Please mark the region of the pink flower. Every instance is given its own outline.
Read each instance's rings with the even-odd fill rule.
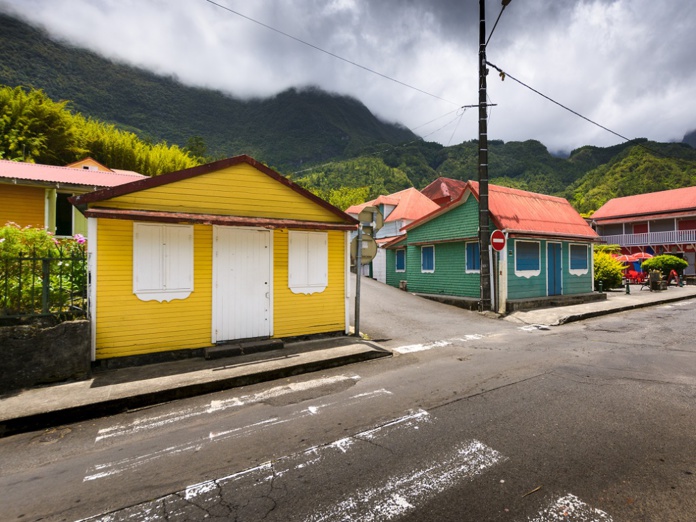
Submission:
[[[81,234],[76,234],[75,233],[74,238],[78,244],[83,244],[86,242],[86,238]]]

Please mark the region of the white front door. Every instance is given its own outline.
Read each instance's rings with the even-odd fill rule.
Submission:
[[[272,289],[272,266],[271,231],[262,229],[248,229],[214,226],[213,275],[213,343],[231,340],[264,337],[269,337],[272,333],[271,293]]]

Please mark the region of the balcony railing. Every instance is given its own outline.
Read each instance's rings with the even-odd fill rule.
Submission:
[[[636,246],[663,245],[672,245],[688,243],[696,243],[696,230],[684,230],[680,231],[655,232],[647,233],[630,234],[616,235],[604,235],[600,237],[608,244],[617,244],[623,247]]]

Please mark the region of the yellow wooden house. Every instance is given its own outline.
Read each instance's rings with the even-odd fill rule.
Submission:
[[[88,218],[91,285],[90,294],[94,360],[209,347],[235,340],[283,338],[349,330],[349,232],[358,228],[356,220],[248,156],[239,156],[75,197],[71,201]]]
[[[69,237],[79,233],[87,237],[87,224],[85,218],[67,201],[70,197],[107,187],[111,187],[141,179],[146,176],[130,171],[110,169],[90,157],[64,167],[4,160],[0,160],[0,227],[11,221],[23,227],[45,228],[59,237]]]

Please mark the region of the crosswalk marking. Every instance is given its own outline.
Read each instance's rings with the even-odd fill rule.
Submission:
[[[418,505],[435,496],[463,480],[472,479],[494,465],[506,458],[501,454],[477,440],[473,440],[463,444],[452,451],[444,458],[430,463],[425,467],[413,469],[409,472],[388,478],[382,485],[357,491],[334,505],[324,509],[318,508],[316,512],[304,520],[308,522],[326,522],[350,520],[358,520],[369,522],[393,519],[414,509]]]

